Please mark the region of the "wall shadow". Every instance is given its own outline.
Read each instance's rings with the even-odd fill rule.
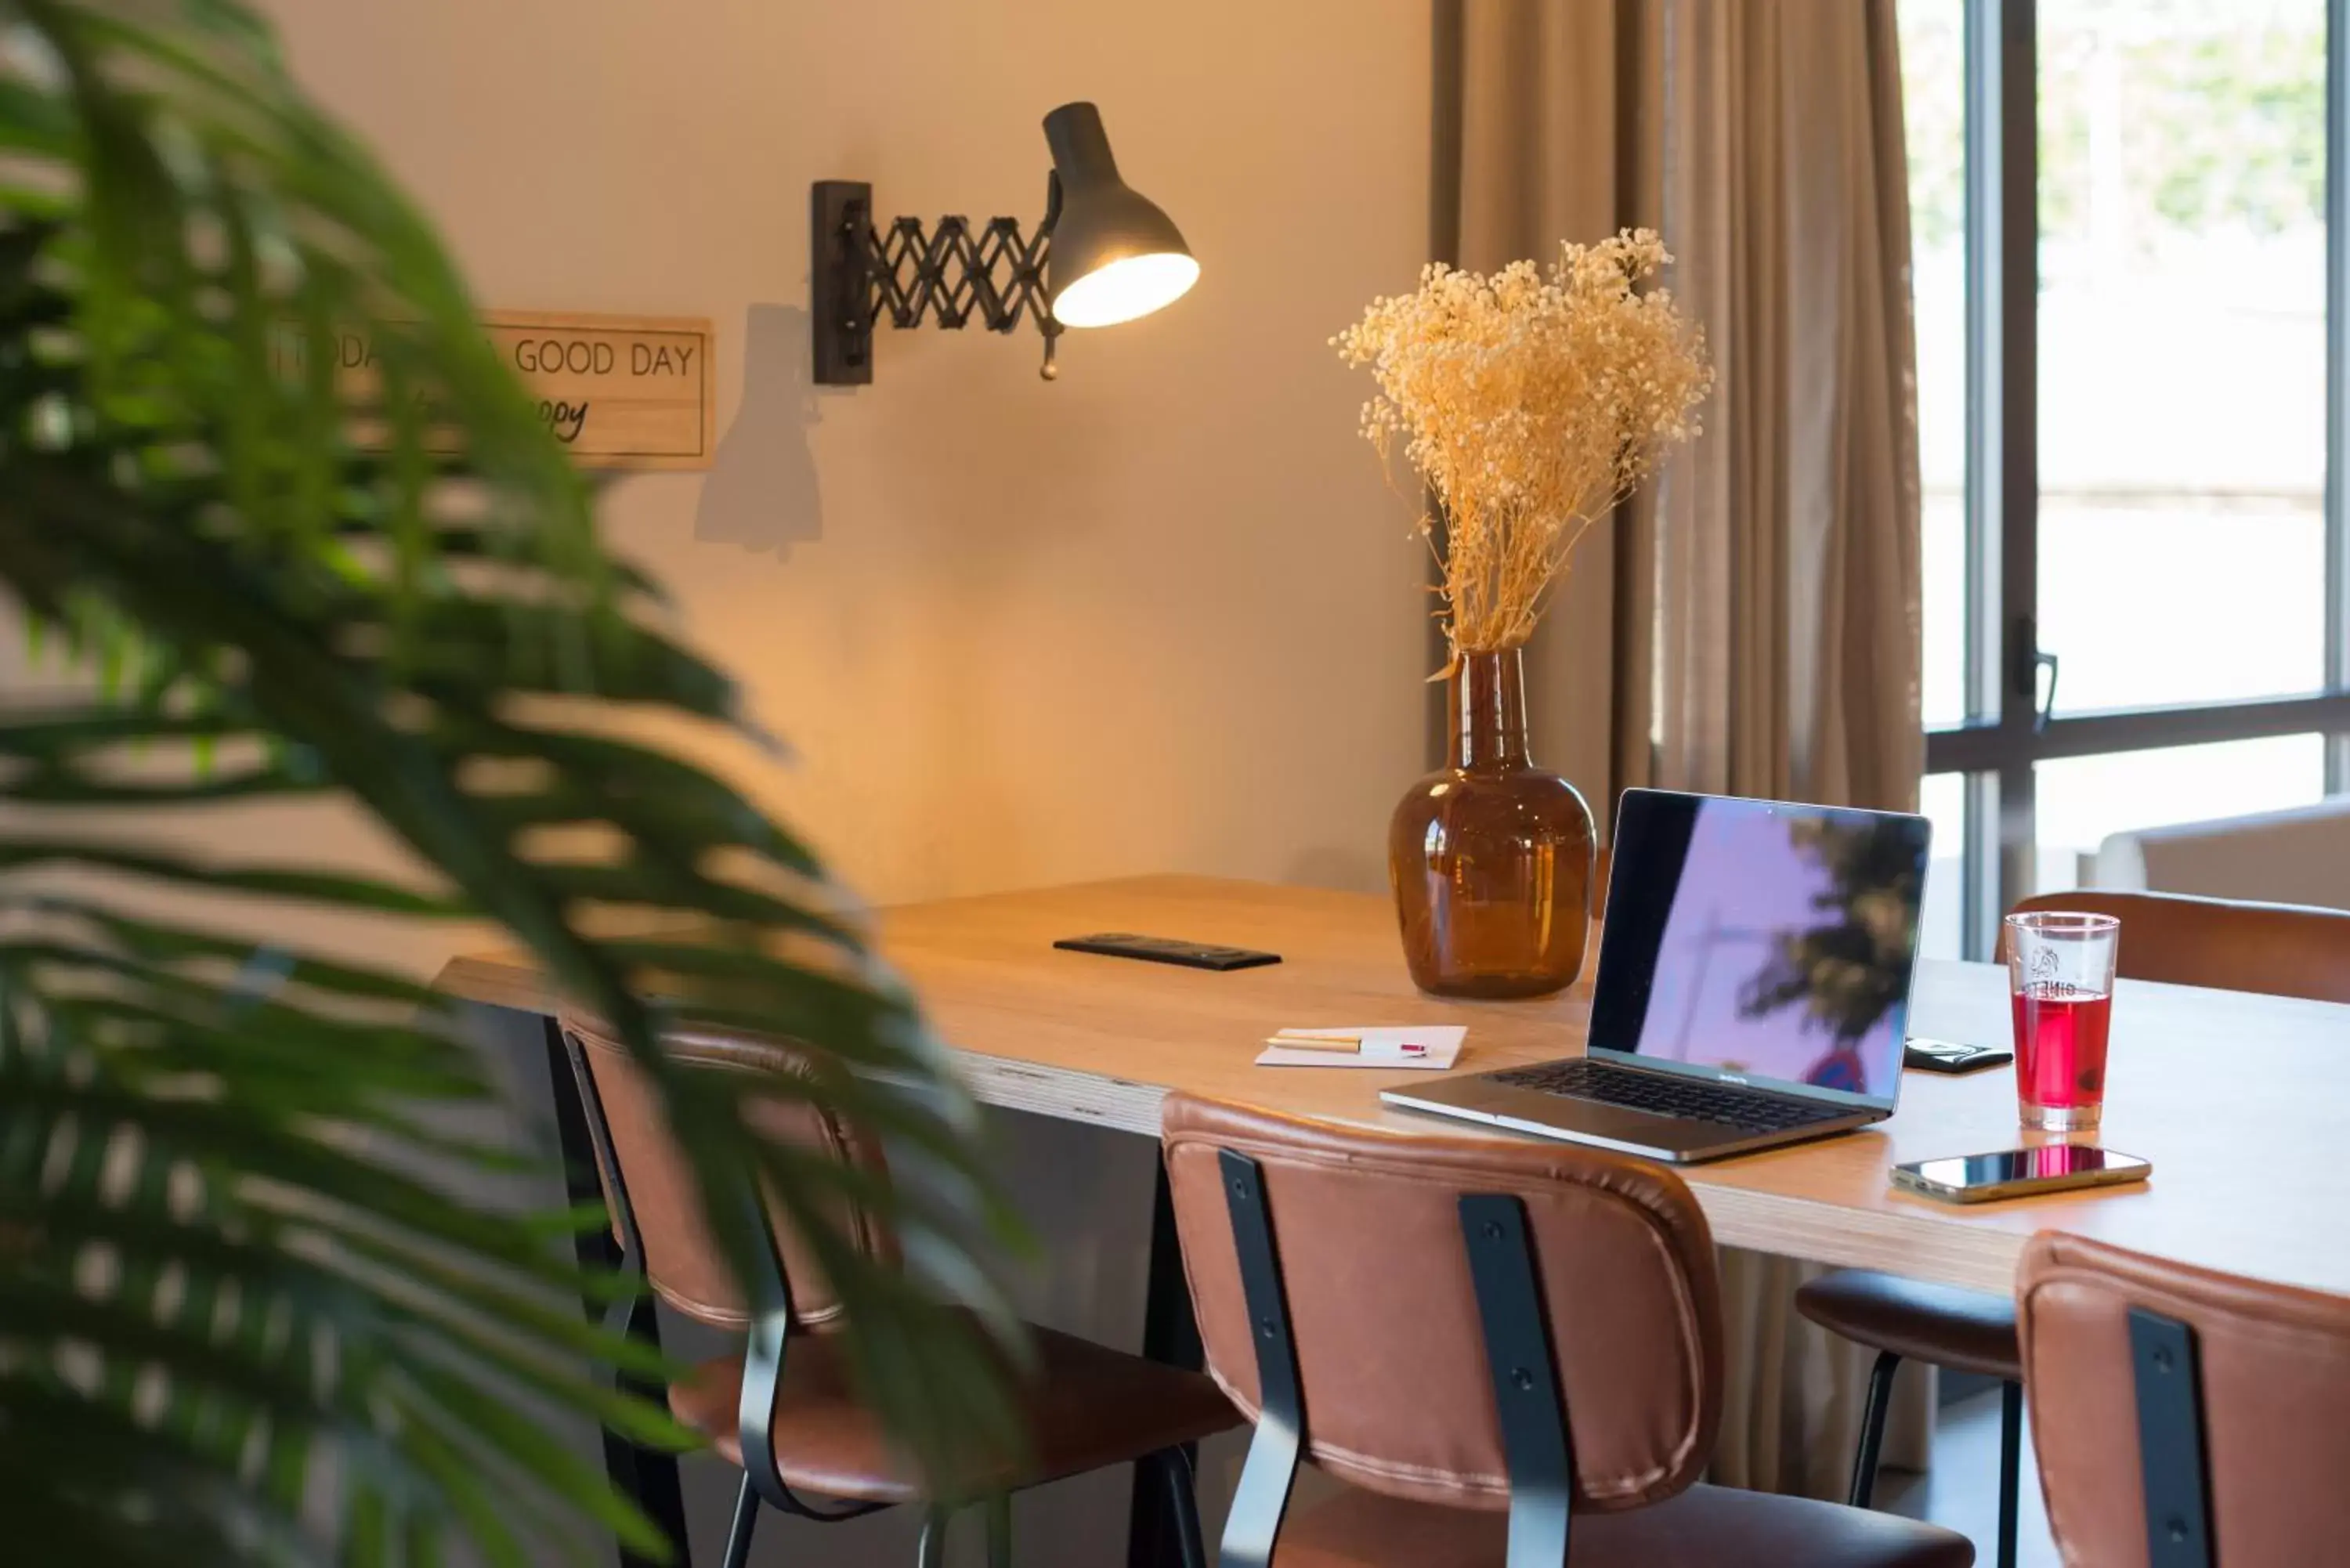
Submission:
[[[746,312],[743,339],[743,389],[735,416],[717,447],[697,505],[693,535],[698,541],[732,544],[785,560],[795,544],[818,541],[823,535],[822,495],[808,431],[821,418],[812,382],[809,315],[804,306],[753,304]]]

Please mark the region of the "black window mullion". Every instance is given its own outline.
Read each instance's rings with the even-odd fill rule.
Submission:
[[[2004,417],[2002,205],[2002,0],[1966,0],[1964,14],[1964,215],[1966,342],[1965,451],[1965,711],[1970,727],[1999,725],[2005,705],[2003,573],[2005,494],[2002,465]],[[2001,905],[2000,836],[1995,813],[1996,794],[1986,776],[1977,773],[1966,780],[1966,829],[1960,860],[1961,953],[1984,957]],[[1929,772],[1935,748],[1929,737]]]
[[[2325,682],[2328,692],[2350,691],[2350,0],[2327,0],[2324,194],[2326,234],[2325,340],[2327,420],[2324,509],[2325,545]],[[2325,787],[2329,793],[2350,790],[2350,730],[2337,730],[2327,737]]]
[[[2038,559],[2038,155],[2036,9],[2034,0],[1997,0],[1999,54],[2000,343],[2002,366],[2001,438],[2001,564],[2005,686],[1999,721],[2006,754],[1999,772],[2000,854],[1999,907],[2003,909],[2032,891],[2036,838],[2034,742]]]
[[[2033,0],[1965,0],[1967,337],[1967,495],[1966,726],[1928,735],[1928,772],[1967,772],[1967,828],[1961,858],[1962,950],[1969,957],[1988,957],[2000,912],[2028,888],[2034,829],[2033,660],[2037,649],[2033,626],[2037,589],[2037,159],[2035,20]]]
[[[1964,202],[1966,375],[1964,504],[1966,515],[1965,714],[1969,725],[1997,724],[2002,713],[2004,625],[2001,566],[2002,556],[2003,348],[2002,223],[2002,0],[1966,0],[1964,15]]]
[[[2077,714],[2052,720],[2043,730],[2027,730],[2021,743],[2002,727],[1981,726],[1935,732],[1928,740],[1929,773],[1996,771],[2016,762],[2026,763],[2115,753],[2350,730],[2350,691],[2160,709],[2137,709]]]

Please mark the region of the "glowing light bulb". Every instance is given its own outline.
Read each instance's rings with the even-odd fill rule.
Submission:
[[[1063,286],[1053,306],[1055,317],[1068,327],[1092,327],[1123,323],[1156,311],[1185,294],[1195,284],[1201,269],[1197,261],[1187,254],[1169,252],[1127,256],[1113,261]]]

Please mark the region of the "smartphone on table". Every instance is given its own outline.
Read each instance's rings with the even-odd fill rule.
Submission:
[[[1905,1067],[1945,1074],[1964,1074],[2009,1063],[2013,1057],[2011,1050],[1990,1046],[1966,1044],[1922,1037],[1910,1037],[1906,1042],[1904,1062]]]
[[[2090,1145],[2052,1144],[2044,1146],[1906,1163],[1893,1167],[1892,1180],[1897,1187],[1943,1201],[1970,1203],[2076,1189],[2144,1181],[2151,1175],[2150,1160]]]

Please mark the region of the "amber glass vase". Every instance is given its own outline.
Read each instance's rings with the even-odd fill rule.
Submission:
[[[1537,768],[1529,757],[1521,651],[1463,654],[1450,680],[1449,756],[1445,767],[1415,784],[1393,814],[1389,843],[1390,871],[1409,969],[1421,990],[1449,997],[1502,999],[1538,996],[1559,991],[1576,980],[1585,956],[1594,851],[1593,818],[1582,795],[1564,777]]]

